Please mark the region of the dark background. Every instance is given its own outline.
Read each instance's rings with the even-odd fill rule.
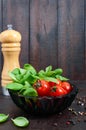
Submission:
[[[61,67],[64,71],[64,75],[72,80],[86,80],[86,23],[86,0],[0,0],[0,32],[7,29],[7,24],[12,24],[14,29],[20,32],[22,36],[21,46],[22,50],[21,49],[20,59],[19,57],[21,68],[25,63],[29,63],[33,65],[37,70],[44,69],[47,65],[52,65],[54,70],[54,68]],[[1,72],[3,64],[3,58],[1,50],[0,52],[0,72]]]

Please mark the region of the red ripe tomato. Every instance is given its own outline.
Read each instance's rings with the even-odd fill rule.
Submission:
[[[60,86],[59,85],[51,87],[50,96],[55,96],[53,97],[64,95],[68,93]]]
[[[49,96],[50,88],[49,83],[47,81],[43,80],[38,80],[34,85],[35,88],[38,93],[39,96]]]
[[[49,84],[51,88],[52,87],[56,85],[56,83],[55,82],[51,82],[50,80]]]
[[[71,85],[70,84],[70,83],[64,81],[65,82],[62,82],[61,86],[64,90],[68,91],[66,92],[68,93],[73,89]]]
[[[53,82],[50,81],[49,83],[50,87],[56,86],[57,85],[61,86],[61,80],[57,79],[57,83]]]
[[[60,86],[61,86],[62,81],[58,79],[57,78],[57,83],[56,84]]]

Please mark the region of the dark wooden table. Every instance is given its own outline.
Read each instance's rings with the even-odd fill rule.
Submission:
[[[7,122],[0,124],[0,130],[23,130],[21,129],[23,128],[19,128],[15,126],[14,126],[11,120],[11,118],[14,118],[18,116],[23,116],[27,117],[30,122],[29,126],[23,129],[27,130],[86,130],[86,82],[75,82],[74,80],[74,84],[79,88],[79,92],[76,98],[73,102],[71,106],[68,108],[70,108],[69,110],[67,109],[63,112],[59,114],[51,115],[46,117],[42,117],[32,116],[28,115],[15,105],[11,99],[10,96],[3,96],[0,88],[0,113],[2,113],[9,114],[9,118]],[[84,103],[83,105],[83,101],[84,99]]]

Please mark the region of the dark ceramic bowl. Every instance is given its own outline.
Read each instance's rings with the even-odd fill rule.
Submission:
[[[55,97],[27,97],[21,96],[14,92],[9,90],[10,95],[15,104],[23,110],[30,114],[34,115],[38,115],[43,114],[41,115],[51,114],[58,113],[64,110],[69,107],[75,98],[78,92],[78,90],[76,86],[72,85],[73,86],[73,90],[68,94],[63,96]]]

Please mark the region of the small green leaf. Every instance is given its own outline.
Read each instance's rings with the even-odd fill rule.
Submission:
[[[44,77],[41,79],[45,79],[44,80],[53,82],[57,83],[57,79],[52,77]]]
[[[11,78],[13,81],[18,82],[18,80],[15,75],[11,72],[8,72],[8,74]]]
[[[7,121],[7,120],[9,116],[10,115],[8,115],[1,113],[0,116],[0,123],[4,123],[3,122]]]
[[[21,68],[19,68],[20,74],[23,75],[26,73],[26,70]]]
[[[63,72],[64,71],[60,68],[56,69],[54,71],[56,75],[61,75]]]
[[[35,96],[39,96],[38,95],[37,91],[33,88],[29,88],[27,89],[23,92],[24,97],[25,96],[33,96],[31,97]]]
[[[15,125],[19,127],[27,127],[29,124],[29,120],[26,119],[28,118],[22,117],[18,117],[14,119],[11,119],[14,124]]]
[[[26,71],[26,72],[23,76],[23,78],[19,81],[21,84],[28,80],[28,79],[31,75],[32,74],[28,71]]]
[[[44,70],[40,70],[38,73],[39,78],[40,77],[44,77],[45,73],[45,71]]]
[[[29,88],[32,87],[30,83],[27,81],[25,81],[25,85],[24,86],[25,88]]]
[[[48,72],[52,70],[52,66],[51,65],[47,67],[46,67],[45,71]]]
[[[69,80],[69,79],[60,75],[56,75],[56,78],[60,79],[61,81],[65,81]]]
[[[19,68],[15,68],[12,72],[15,76],[16,75],[20,73],[20,72]]]
[[[35,69],[32,65],[28,64],[24,64],[24,68],[25,70],[29,70],[31,73],[35,75],[37,73]]]
[[[12,90],[17,91],[21,90],[24,86],[22,84],[16,83],[10,83],[8,84],[7,84],[6,88]]]

